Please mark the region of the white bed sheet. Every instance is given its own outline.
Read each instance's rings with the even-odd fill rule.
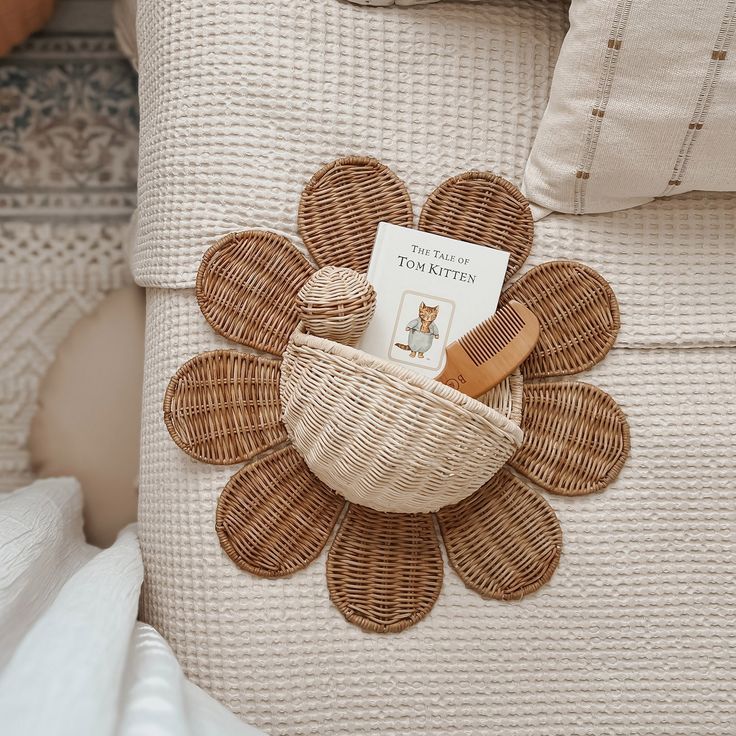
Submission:
[[[78,482],[69,478],[54,478],[0,496],[0,731],[5,736],[256,736],[261,732],[242,723],[203,691],[186,680],[169,646],[152,627],[136,621],[143,568],[135,526],[126,527],[111,548],[102,551],[85,543],[82,531],[82,497]]]

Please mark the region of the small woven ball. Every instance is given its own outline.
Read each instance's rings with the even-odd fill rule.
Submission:
[[[359,342],[375,311],[376,297],[375,291],[364,275],[351,269],[332,266],[328,266],[319,270],[306,282],[297,295],[297,306],[302,321],[307,332],[315,336],[354,346]]]

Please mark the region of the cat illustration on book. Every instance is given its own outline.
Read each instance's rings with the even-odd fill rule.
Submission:
[[[395,343],[396,347],[410,352],[410,357],[422,359],[432,346],[434,340],[439,339],[439,331],[435,323],[439,312],[439,305],[431,307],[422,302],[419,307],[418,317],[410,322],[406,327],[408,334],[408,344]]]

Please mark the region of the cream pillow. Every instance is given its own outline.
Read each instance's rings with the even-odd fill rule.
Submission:
[[[732,47],[736,28],[736,2],[732,0],[670,0],[664,3],[647,0],[573,0],[570,12],[570,26],[555,69],[549,103],[542,120],[525,172],[524,191],[535,204],[553,210],[577,214],[618,210],[640,205],[655,198],[693,190],[736,191],[736,49]]]
[[[113,8],[114,18],[114,26],[115,36],[119,47],[137,71],[138,68],[137,35],[136,23],[137,7],[137,0],[114,0]]]
[[[145,315],[145,294],[141,287],[130,286],[111,292],[91,314],[80,319],[60,346],[55,360],[44,379],[39,393],[39,405],[32,424],[29,443],[33,467],[39,477],[73,476],[79,479],[84,497],[85,536],[90,543],[105,547],[113,543],[122,528],[136,519]]]

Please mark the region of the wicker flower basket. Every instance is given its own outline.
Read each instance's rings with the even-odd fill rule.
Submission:
[[[478,490],[511,456],[522,442],[522,429],[508,416],[519,416],[520,378],[509,379],[493,404],[508,408],[508,415],[442,384],[347,346],[305,333],[301,324],[292,336],[284,356],[280,386],[284,420],[289,436],[315,475],[348,500],[380,511],[409,513],[430,512],[459,501]]]

